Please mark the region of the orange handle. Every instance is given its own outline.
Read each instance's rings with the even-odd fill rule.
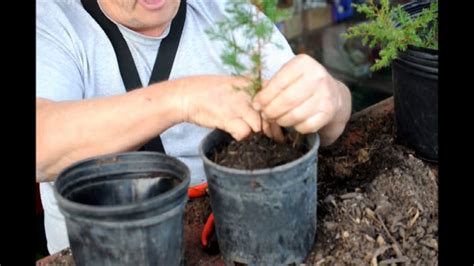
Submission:
[[[188,190],[188,196],[190,199],[202,197],[206,195],[208,186],[207,182],[196,186],[190,187]]]
[[[215,214],[211,213],[206,222],[204,226],[204,228],[201,235],[201,244],[204,249],[210,245],[210,239],[214,231],[214,215]]]

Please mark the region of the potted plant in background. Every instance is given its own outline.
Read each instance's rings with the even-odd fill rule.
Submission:
[[[437,21],[438,11],[438,1],[418,1],[410,2],[404,5],[391,6],[388,0],[381,0],[379,5],[375,4],[373,0],[369,0],[367,4],[354,4],[357,11],[366,15],[369,21],[349,28],[344,37],[349,38],[362,38],[363,44],[372,47],[381,46],[379,57],[370,69],[374,71],[392,65],[392,75],[394,91],[394,98],[397,138],[415,150],[422,159],[437,162],[438,158],[438,25]]]
[[[284,143],[278,143],[268,138],[263,133],[254,134],[237,143],[229,134],[219,130],[214,130],[201,142],[200,151],[206,172],[219,247],[227,264],[233,265],[237,263],[255,265],[253,264],[274,265],[301,263],[310,251],[315,238],[316,228],[316,167],[319,138],[317,134],[300,135],[292,133],[287,135]],[[207,31],[211,39],[223,42],[226,47],[221,55],[223,63],[231,67],[235,75],[243,77],[249,81],[248,86],[235,89],[246,91],[253,97],[262,88],[262,70],[266,67],[262,53],[265,45],[272,45],[271,37],[275,28],[274,23],[286,16],[286,12],[277,8],[277,0],[258,0],[252,1],[257,8],[251,6],[247,0],[230,0],[226,9],[228,16],[217,24],[215,28]],[[246,38],[245,43],[238,43],[234,35],[237,31],[242,32]],[[262,16],[258,9],[263,11],[269,19]]]

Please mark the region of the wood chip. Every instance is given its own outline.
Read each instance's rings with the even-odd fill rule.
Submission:
[[[349,232],[348,231],[344,231],[342,234],[343,239],[344,238],[348,238],[349,236]]]
[[[430,239],[426,241],[425,240],[421,240],[420,243],[424,245],[437,251],[438,251],[438,241],[434,239]]]
[[[375,240],[370,236],[366,234],[364,234],[365,239],[366,239],[370,242],[375,242]]]
[[[419,216],[420,213],[418,209],[416,209],[416,211],[415,215],[409,223],[408,226],[410,228],[414,225]]]
[[[371,260],[371,266],[378,266],[377,259],[378,256],[383,254],[388,248],[389,250],[389,246],[383,246],[381,247],[380,247],[375,251],[373,256]]]
[[[378,235],[376,239],[376,240],[380,247],[381,246],[385,246],[386,244],[385,240],[384,239],[381,235]]]
[[[344,200],[348,199],[357,198],[361,198],[362,196],[362,194],[357,192],[349,192],[351,193],[347,193],[340,196],[339,197]]]
[[[384,260],[379,262],[379,265],[388,265],[394,263],[408,263],[410,261],[409,258],[405,257],[401,257],[399,258],[395,258]]]

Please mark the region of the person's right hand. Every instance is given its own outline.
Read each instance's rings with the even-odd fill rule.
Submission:
[[[253,131],[258,133],[261,129],[261,121],[259,113],[252,108],[251,101],[251,97],[243,91],[239,91],[234,87],[240,87],[246,84],[245,79],[229,76],[200,76],[187,79],[190,83],[182,87],[181,107],[184,112],[184,121],[210,128],[218,128],[227,132],[233,136],[236,140],[240,140],[249,135]]]

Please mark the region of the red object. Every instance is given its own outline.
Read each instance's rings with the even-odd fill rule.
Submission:
[[[207,182],[196,186],[190,187],[188,190],[188,196],[190,199],[202,197],[206,195],[207,193],[208,186]]]
[[[213,249],[214,251],[213,243],[211,240],[214,234],[214,215],[211,211],[211,213],[207,220],[201,233],[201,242],[202,248],[206,251],[212,252]],[[192,187],[191,186],[188,190],[188,197],[191,199],[202,197],[206,195],[208,190],[208,182]]]
[[[211,238],[214,233],[214,226],[215,228],[214,221],[214,215],[215,214],[211,213],[206,222],[204,226],[204,228],[201,235],[201,244],[204,249],[209,248],[211,244],[210,238]]]

